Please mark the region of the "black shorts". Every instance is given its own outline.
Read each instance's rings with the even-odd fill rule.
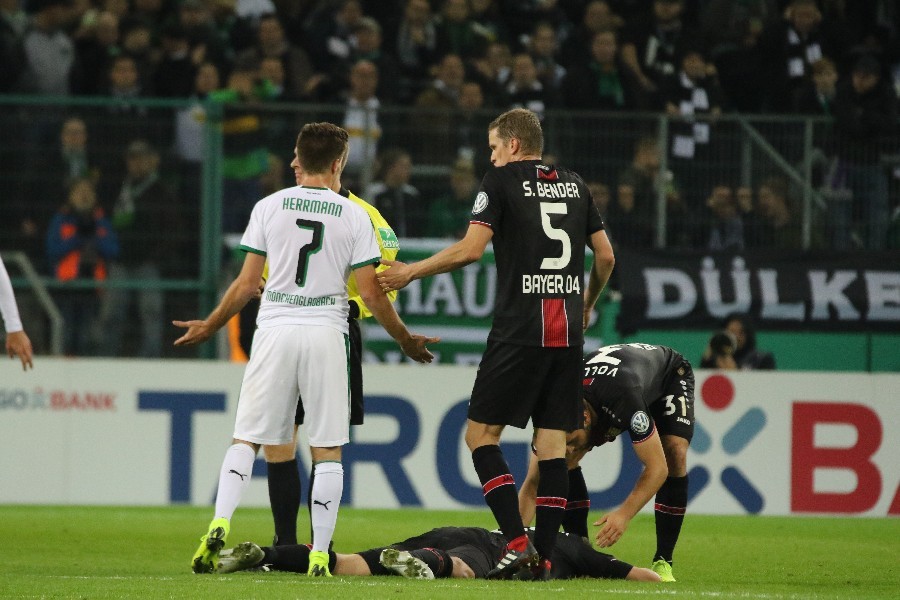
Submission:
[[[495,567],[504,549],[506,542],[503,537],[480,528],[468,527],[441,527],[394,544],[388,547],[409,551],[424,548],[434,548],[446,551],[452,557],[458,557],[474,571],[476,578],[485,578],[488,572]],[[373,575],[384,575],[393,573],[380,565],[379,558],[386,546],[363,551],[359,553],[369,567],[370,571]]]
[[[351,408],[350,425],[361,425],[364,421],[364,407],[362,361],[362,343],[360,326],[357,319],[349,318],[349,375]],[[299,397],[295,417],[295,425],[303,424],[305,412],[302,402],[302,397]]]
[[[548,348],[517,345],[489,340],[478,370],[468,410],[468,418],[476,422],[491,425],[509,425],[524,429],[530,418],[535,428],[571,431],[581,428],[583,419],[582,402],[582,347]]]
[[[690,361],[683,360],[672,372],[664,385],[664,395],[651,404],[649,408],[660,435],[672,435],[683,438],[690,442],[693,436],[695,419],[694,412],[694,397],[695,379]]]

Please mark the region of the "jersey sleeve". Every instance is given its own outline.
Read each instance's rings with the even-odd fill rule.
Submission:
[[[3,319],[6,333],[11,333],[23,330],[11,282],[1,258],[0,260],[0,313]]]
[[[360,209],[360,214],[354,224],[354,239],[353,248],[351,254],[351,269],[356,269],[371,264],[378,264],[381,255],[370,220],[364,211]]]
[[[389,267],[381,261],[388,260],[395,260],[400,248],[399,241],[392,227],[376,208],[350,192],[350,199],[366,211],[370,220],[380,252],[380,264],[376,267],[376,271],[383,271]],[[357,304],[359,311],[359,319],[367,318],[373,315],[360,297],[355,278],[352,272],[347,286],[349,299]],[[387,293],[388,299],[393,303],[400,292],[395,290]]]
[[[240,249],[249,252],[266,256],[267,252],[263,222],[263,212],[262,203],[257,203],[252,210],[248,225],[241,239],[240,245]]]
[[[487,171],[484,177],[473,206],[470,222],[487,226],[496,232],[499,226],[503,216],[504,201],[502,191],[502,187],[498,170]]]
[[[637,392],[629,405],[633,407],[629,412],[627,424],[629,435],[633,444],[637,444],[646,440],[652,435],[655,430],[655,422],[643,404]]]

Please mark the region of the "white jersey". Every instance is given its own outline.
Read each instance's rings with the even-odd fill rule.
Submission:
[[[241,249],[268,257],[269,275],[262,296],[256,324],[261,328],[285,324],[329,326],[347,334],[349,309],[347,290],[347,281],[352,269],[379,262],[380,252],[368,214],[359,206],[329,189],[298,186],[282,190],[259,201],[253,209],[248,226],[241,240]]]

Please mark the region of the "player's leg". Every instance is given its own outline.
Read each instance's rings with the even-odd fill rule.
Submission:
[[[218,555],[224,544],[233,514],[250,479],[256,452],[260,445],[275,445],[289,443],[292,439],[292,429],[289,421],[298,392],[296,384],[291,377],[278,377],[278,373],[293,373],[297,367],[296,345],[292,338],[297,327],[281,327],[261,329],[257,332],[258,339],[243,378],[235,421],[234,442],[227,452],[221,468],[214,517],[192,560],[193,572],[215,572]]]
[[[480,365],[470,401],[465,439],[472,456],[474,467],[482,485],[485,499],[508,543],[500,562],[489,576],[503,578],[511,576],[536,557],[536,551],[526,535],[519,511],[515,482],[499,445],[501,433],[506,425],[523,428],[527,425],[536,396],[532,380],[533,371],[541,372],[543,365],[528,362],[524,347],[489,341]]]
[[[694,375],[690,363],[684,360],[672,375],[665,397],[651,405],[651,412],[657,424],[668,467],[668,477],[656,494],[654,508],[657,543],[652,568],[666,582],[675,582],[672,567],[674,550],[677,543],[685,516],[688,497],[688,481],[686,457],[694,429]]]
[[[499,445],[503,425],[490,425],[468,419],[465,440],[472,454],[473,463],[477,474],[482,485],[485,499],[508,543],[503,556],[489,577],[507,578],[513,575],[536,557],[536,551],[527,536],[518,509],[518,499],[514,480]]]
[[[534,544],[542,562],[539,575],[543,578],[549,578],[551,566],[550,560],[556,541],[556,537],[564,518],[568,491],[568,472],[565,460],[565,446],[566,432],[561,430],[536,428],[534,439],[534,447],[537,455],[540,478],[538,485],[535,510],[535,523]]]
[[[587,523],[590,507],[590,499],[582,470],[579,466],[568,471],[568,492],[565,513],[563,517],[563,530],[568,533],[585,538],[589,537]]]
[[[673,435],[666,434],[661,436],[662,443],[669,469],[669,475],[656,494],[654,508],[657,545],[653,560],[654,569],[666,580],[674,581],[671,569],[674,551],[685,516],[688,496],[688,480],[686,464],[686,457],[689,445],[689,440]]]
[[[221,467],[216,498],[214,517],[207,529],[207,534],[201,537],[200,544],[192,559],[192,569],[194,573],[211,573],[216,571],[218,556],[225,543],[230,527],[230,520],[250,479],[258,446],[244,440],[234,439],[231,447],[227,450]]]
[[[552,566],[550,560],[566,510],[569,482],[569,475],[566,460],[566,431],[573,431],[581,426],[583,418],[581,356],[581,348],[559,348],[544,352],[544,361],[550,363],[541,388],[541,397],[535,405],[532,420],[535,427],[534,446],[537,457],[540,476],[536,497],[534,542],[541,559],[540,567],[534,571],[536,577],[549,578]]]
[[[336,524],[343,488],[342,445],[349,442],[349,423],[350,419],[348,365],[349,342],[346,336],[327,327],[306,327],[301,338],[304,358],[298,371],[298,382],[306,411],[305,417],[314,471],[314,479],[311,485],[311,520],[313,535],[309,574],[316,576],[330,576],[327,563],[327,554]]]
[[[277,446],[265,446],[264,450],[267,467],[268,493],[273,517],[275,533],[273,545],[283,544],[288,545],[297,543],[297,519],[301,502],[302,489],[296,455],[296,425],[294,431],[294,438],[291,443]]]

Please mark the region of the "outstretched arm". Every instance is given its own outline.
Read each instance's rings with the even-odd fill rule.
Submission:
[[[370,264],[354,270],[360,295],[363,301],[375,317],[384,328],[401,347],[405,354],[418,362],[429,363],[433,360],[433,354],[427,349],[426,344],[439,342],[440,338],[432,338],[421,335],[410,333],[396,311],[388,296],[380,289],[377,281],[375,268]]]
[[[253,298],[259,295],[259,286],[266,260],[264,256],[248,251],[241,271],[229,287],[219,304],[205,320],[179,321],[173,321],[173,325],[189,330],[173,343],[177,346],[188,346],[200,344],[208,340]]]
[[[424,260],[411,264],[407,264],[397,261],[381,261],[391,267],[378,273],[378,282],[385,292],[401,289],[414,280],[441,273],[452,271],[467,265],[480,259],[493,235],[493,230],[484,225],[470,224],[465,237],[461,240],[430,257]]]
[[[32,357],[32,345],[29,338],[23,329],[10,279],[1,258],[0,260],[0,314],[3,318],[6,334],[5,348],[10,358],[18,357],[22,363],[23,369],[33,368]]]
[[[657,492],[668,476],[668,468],[658,431],[654,430],[653,434],[642,442],[633,445],[634,449],[644,468],[632,491],[619,508],[603,516],[593,525],[602,527],[596,536],[596,543],[598,547],[604,548],[615,544],[625,532],[630,521]]]

